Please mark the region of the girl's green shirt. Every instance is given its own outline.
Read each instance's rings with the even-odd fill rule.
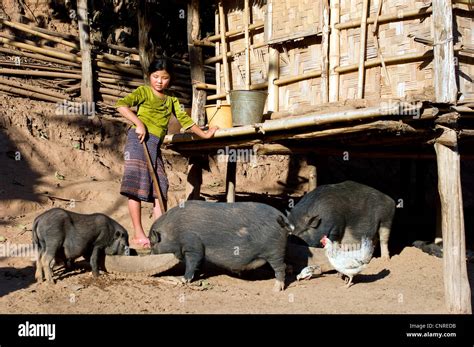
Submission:
[[[194,125],[195,123],[182,108],[177,97],[168,95],[163,99],[154,94],[150,86],[140,86],[134,91],[123,98],[119,99],[115,105],[116,109],[123,106],[130,107],[137,106],[137,116],[145,125],[149,133],[150,133],[160,138],[160,143],[162,143],[167,131],[171,115],[174,113],[177,119],[183,128],[187,129]]]

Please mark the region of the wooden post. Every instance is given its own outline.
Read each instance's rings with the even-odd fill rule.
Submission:
[[[226,33],[225,18],[223,4],[220,0],[218,5],[219,15],[220,32],[221,40],[221,49],[223,57],[224,77],[224,82],[226,97],[227,102],[230,103],[230,88],[231,90],[230,81],[230,74],[227,53],[228,52],[225,33]]]
[[[222,93],[221,72],[221,65],[220,60],[216,62],[216,91],[217,95],[221,94]],[[219,30],[220,24],[219,19],[219,15],[218,11],[216,11],[215,16],[215,33],[217,34],[221,31]],[[220,41],[216,41],[215,46],[215,56],[219,56],[221,53],[219,42]],[[221,105],[221,99],[217,100],[217,106],[220,107]]]
[[[362,99],[364,95],[365,70],[364,64],[365,64],[366,47],[367,27],[368,2],[368,0],[364,0],[362,7],[363,7],[362,12],[360,30],[360,45],[359,58],[358,81],[358,99]]]
[[[194,156],[190,157],[188,167],[186,187],[185,190],[186,200],[196,200],[200,198],[200,194],[202,182],[202,166],[199,158]]]
[[[148,68],[150,64],[154,58],[155,52],[155,48],[150,36],[150,32],[152,28],[151,13],[150,14],[151,9],[148,1],[139,1],[137,14],[138,18],[138,25],[139,53],[140,61],[142,68],[143,77],[146,83],[150,82],[149,81],[148,76]]]
[[[228,159],[227,163],[226,182],[226,199],[228,203],[232,203],[235,202],[235,195],[236,191],[235,187],[236,183],[236,164],[237,164],[235,160],[234,160],[229,161]]]
[[[245,37],[245,74],[246,72],[245,79],[245,86],[246,90],[250,90],[251,79],[250,50],[250,40],[249,33],[250,17],[249,4],[249,0],[244,0],[244,15]]]
[[[434,82],[436,102],[455,103],[457,99],[456,72],[453,43],[453,25],[452,0],[433,0],[432,4],[433,10],[433,18],[432,22],[434,35]]]
[[[322,3],[322,12],[323,26],[322,31],[321,54],[321,103],[329,103],[329,83],[328,79],[329,67],[328,57],[329,53],[329,5],[328,0],[324,0]]]
[[[201,126],[205,124],[205,119],[204,106],[206,102],[206,98],[207,94],[205,90],[195,88],[197,83],[205,83],[205,75],[202,54],[202,48],[193,44],[194,40],[200,40],[200,27],[199,4],[199,0],[192,0],[188,5],[187,29],[188,37],[188,45],[190,64],[190,69],[193,93],[191,117],[195,123]]]
[[[279,108],[279,86],[273,82],[279,78],[279,65],[280,55],[278,49],[273,47],[269,47],[269,56],[268,79],[268,111],[274,112],[278,112]]]
[[[317,167],[314,159],[310,156],[315,154],[309,154],[307,157],[307,165],[309,169],[308,186],[308,192],[309,192],[317,188]]]
[[[330,38],[330,42],[329,49],[330,47],[329,58],[329,102],[337,102],[339,99],[339,73],[335,69],[339,67],[340,61],[340,42],[339,31],[336,27],[340,20],[340,11],[339,0],[331,0],[330,3],[331,8],[330,11],[330,23],[331,27]]]
[[[88,0],[77,0],[77,9],[79,34],[82,62],[81,96],[82,102],[90,103],[94,102],[93,87],[93,74],[92,67],[91,46],[90,31],[88,13]]]
[[[437,157],[438,175],[438,188],[441,201],[442,217],[443,252],[444,274],[445,301],[449,312],[460,314],[468,314],[472,313],[471,301],[471,293],[467,274],[464,220],[462,194],[460,175],[460,157],[458,149],[457,135],[454,130],[444,127],[439,127],[444,130],[443,134],[438,138],[435,144],[435,149]]]

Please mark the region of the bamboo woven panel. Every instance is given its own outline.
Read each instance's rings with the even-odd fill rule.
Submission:
[[[293,111],[305,106],[321,104],[321,93],[320,84],[321,86],[320,78],[314,78],[283,86],[279,88],[279,111]]]
[[[321,38],[307,39],[305,46],[300,43],[286,44],[287,50],[280,53],[280,79],[295,76],[314,71],[321,71]],[[316,105],[321,103],[320,78],[314,78],[295,83],[281,86],[279,89],[279,110],[289,110],[299,106]]]
[[[268,42],[271,43],[283,42],[289,40],[314,35],[321,31],[321,1],[307,0],[268,0],[267,6],[268,10],[267,27],[266,27]]]
[[[233,58],[229,58],[231,77],[232,89],[243,89],[245,86],[245,50],[245,36],[241,35],[235,38],[228,39],[230,51],[235,52],[241,50],[243,53],[235,54]],[[251,49],[250,53],[251,71],[251,83],[255,84],[267,82],[268,56],[268,47]],[[227,13],[227,30],[244,30],[244,25],[243,10],[238,9]],[[264,8],[256,6],[251,6],[252,11],[251,14],[252,19],[251,23],[260,22],[264,21]],[[250,31],[250,36],[251,44],[255,44],[264,43],[264,33],[261,29],[259,32]],[[224,79],[221,75],[221,85],[224,86]]]
[[[267,21],[266,33],[269,43],[274,43],[287,41],[292,39],[314,35],[321,31],[321,1],[307,0],[268,0],[267,11],[268,16]]]
[[[461,52],[457,55],[458,61],[457,72],[459,84],[459,91],[461,94],[461,100],[466,99],[474,99],[474,54],[470,54],[465,52]],[[457,27],[457,33],[455,42],[459,42],[465,45],[469,45],[470,47],[474,47],[474,36],[473,32],[474,24],[474,19],[467,17],[464,13],[455,11]]]
[[[387,65],[387,69],[390,85],[381,66],[366,69],[366,76],[364,92],[364,98],[368,99],[389,98],[401,98],[429,100],[434,98],[433,79],[433,67],[432,58],[408,63],[398,63]],[[421,38],[431,39],[431,16],[427,16],[419,18],[395,21],[378,25],[379,46],[384,59],[422,53],[429,51],[430,47],[416,42],[407,35],[411,34]],[[360,27],[340,31],[340,67],[359,63],[360,40]],[[402,11],[414,10],[427,4],[421,1],[399,0],[383,1],[381,15],[387,15],[398,14]],[[341,73],[339,99],[352,99],[357,97],[358,72]],[[362,18],[362,0],[341,0],[341,23]],[[373,25],[369,25],[367,32],[366,57],[368,61],[378,58],[378,54],[372,32]],[[372,1],[370,5],[369,17],[375,17],[378,6],[378,1]]]

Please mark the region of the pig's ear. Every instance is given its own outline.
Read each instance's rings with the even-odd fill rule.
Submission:
[[[277,221],[282,228],[289,228],[293,231],[294,230],[294,226],[290,223],[289,222],[286,218],[280,215],[280,216],[277,217]]]
[[[319,216],[320,215],[316,215],[309,218],[307,222],[307,227],[310,227],[316,229],[319,225],[321,221],[321,220]]]
[[[157,231],[152,230],[152,232],[150,232],[150,241],[153,243],[157,243],[161,242],[161,234]]]

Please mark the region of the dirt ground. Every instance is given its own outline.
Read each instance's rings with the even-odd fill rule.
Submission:
[[[34,264],[30,257],[0,257],[0,313],[203,313],[269,313],[384,314],[397,313],[406,314],[447,313],[444,302],[442,260],[424,253],[414,247],[406,247],[387,262],[375,257],[364,272],[355,278],[355,284],[349,289],[341,288],[343,282],[334,271],[306,281],[295,281],[295,274],[288,276],[286,291],[272,293],[274,280],[272,270],[266,267],[244,273],[241,277],[215,268],[206,270],[195,284],[186,286],[173,282],[172,277],[184,274],[181,266],[155,277],[125,277],[113,274],[105,274],[93,280],[87,267],[65,274],[58,272],[59,278],[56,284],[35,284],[34,279]],[[114,218],[131,230],[125,199],[118,194],[122,167],[121,152],[124,144],[125,124],[115,120],[97,120],[57,117],[51,104],[1,96],[2,106],[0,128],[0,245],[2,250],[13,246],[24,247],[31,243],[31,229],[34,216],[54,206],[64,207],[82,213],[103,212]],[[254,163],[238,164],[238,200],[275,201],[278,197],[283,202],[294,196],[301,195],[304,189],[304,167],[296,178],[291,193],[285,181],[288,177],[288,161],[283,157],[260,158]],[[170,181],[170,205],[175,206],[184,196],[184,188],[186,164],[185,159],[166,157],[166,166]],[[216,159],[204,175],[203,196],[210,200],[222,199],[224,192],[224,168]],[[144,205],[143,210],[145,230],[151,225],[151,206]],[[474,279],[474,267],[469,263],[470,280]]]

